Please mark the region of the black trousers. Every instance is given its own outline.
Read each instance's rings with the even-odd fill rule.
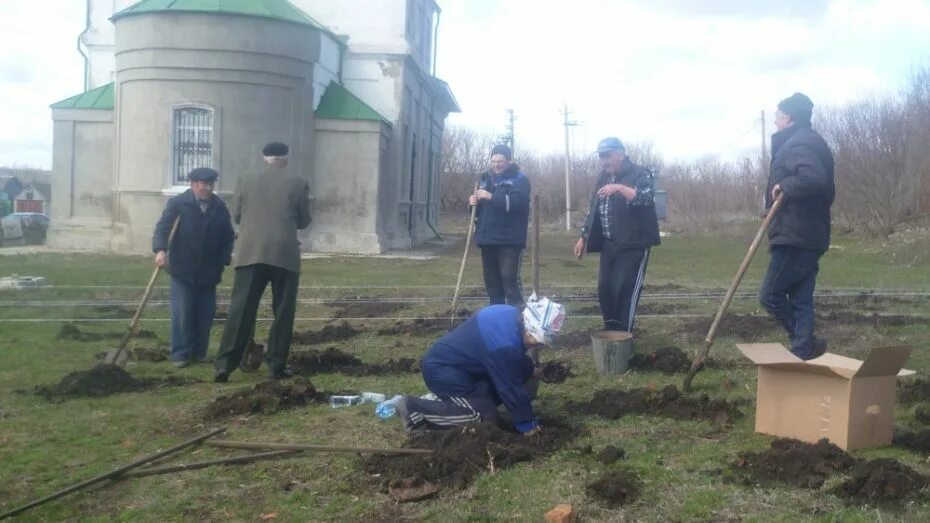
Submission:
[[[236,269],[230,305],[215,365],[216,372],[232,373],[240,364],[246,347],[253,334],[260,300],[269,282],[272,287],[272,304],[274,315],[267,346],[266,359],[270,375],[281,375],[285,370],[292,338],[299,279],[299,274],[282,268],[265,264],[256,264]]]
[[[632,331],[634,326],[635,314],[640,295],[642,291],[650,248],[622,249],[614,242],[605,239],[600,258],[598,285],[598,297],[604,323],[605,330]]]
[[[483,271],[484,280],[489,299],[490,305],[501,304],[507,304],[519,307],[523,306],[522,286],[520,280],[520,268],[522,260],[522,248],[518,246],[489,245],[481,247]]]

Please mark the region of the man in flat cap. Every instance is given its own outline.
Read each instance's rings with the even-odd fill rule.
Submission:
[[[308,181],[288,171],[288,146],[279,142],[273,142],[262,148],[266,169],[242,180],[233,198],[232,217],[239,226],[239,243],[236,254],[235,277],[229,310],[215,366],[215,382],[226,382],[233,371],[239,366],[254,329],[260,300],[267,285],[271,284],[274,319],[269,334],[266,359],[269,377],[276,380],[290,375],[286,365],[292,336],[300,269],[300,246],[297,232],[310,224]]]
[[[602,169],[590,200],[589,209],[579,238],[574,247],[574,254],[580,259],[584,252],[600,253],[598,285],[598,297],[605,329],[632,332],[638,300],[642,290],[651,247],[659,245],[660,239],[654,200],[654,176],[649,170],[634,163],[626,154],[625,145],[616,137],[608,137],[599,142],[597,149]]]
[[[176,367],[185,367],[192,362],[206,362],[210,331],[216,310],[216,287],[220,281],[225,266],[230,264],[234,238],[230,215],[226,205],[213,191],[219,172],[202,166],[189,172],[190,189],[169,199],[161,217],[156,224],[153,236],[153,249],[156,266],[167,269],[170,275],[171,331],[171,359]],[[177,226],[173,238],[170,233],[176,222]]]
[[[765,197],[766,209],[770,208],[776,198],[783,194],[783,202],[768,230],[771,257],[769,267],[760,290],[760,302],[789,333],[793,353],[801,359],[808,360],[822,355],[826,349],[826,341],[814,336],[814,311],[813,296],[820,258],[829,247],[831,223],[830,209],[835,197],[833,154],[825,141],[811,126],[813,103],[805,94],[796,93],[778,103],[775,119],[777,131],[772,137],[772,159]]]

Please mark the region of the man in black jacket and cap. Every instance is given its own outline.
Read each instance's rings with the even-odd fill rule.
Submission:
[[[156,224],[153,236],[153,249],[156,266],[167,269],[170,274],[171,330],[171,359],[176,367],[185,367],[192,362],[206,361],[210,331],[216,310],[216,287],[220,281],[225,266],[230,264],[234,238],[230,214],[225,204],[213,191],[219,172],[202,166],[189,172],[190,189],[168,200],[165,210]],[[169,240],[171,230],[176,220],[178,224],[174,237]]]
[[[775,119],[777,131],[772,137],[772,159],[765,198],[766,208],[770,208],[776,198],[783,196],[782,205],[775,215],[768,231],[771,257],[769,267],[760,290],[760,302],[788,332],[793,353],[805,361],[824,354],[827,342],[814,336],[814,308],[813,297],[820,258],[829,247],[831,223],[830,209],[835,197],[833,154],[825,141],[811,126],[813,102],[803,93],[795,93],[779,103]]]
[[[632,332],[638,300],[642,290],[651,247],[661,243],[654,201],[654,176],[649,170],[636,164],[627,156],[625,146],[618,138],[610,137],[600,141],[597,150],[602,167],[582,230],[573,252],[580,259],[584,251],[600,254],[598,297],[605,329]]]

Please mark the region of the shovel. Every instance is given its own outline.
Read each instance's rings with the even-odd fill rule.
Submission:
[[[714,341],[717,329],[730,304],[735,293],[772,220],[783,201],[784,194],[780,193],[765,217],[740,266],[729,287],[724,299],[719,308],[706,336],[704,346],[694,360],[684,380],[683,389],[686,392],[690,391],[692,381],[696,374],[700,371]]]
[[[108,352],[104,358],[104,363],[109,364],[123,366],[128,359],[128,354],[125,350],[129,342],[138,332],[139,322],[143,311],[152,292],[156,280],[161,270],[161,267],[156,266],[145,290],[144,294],[125,334],[121,340],[117,348]],[[180,222],[180,215],[175,220],[169,233],[168,244],[169,249]]]
[[[464,272],[466,262],[469,252],[476,214],[478,205],[471,207],[465,247],[459,271],[455,288],[451,307],[450,330],[455,326],[456,309],[456,305]],[[478,191],[478,185],[476,182],[474,192]]]

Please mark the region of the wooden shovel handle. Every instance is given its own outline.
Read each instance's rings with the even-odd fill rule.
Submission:
[[[690,390],[691,382],[704,363],[716,336],[717,329],[728,309],[734,295],[751,261],[758,249],[771,222],[782,203],[784,196],[782,192],[776,199],[765,217],[733,279],[711,325],[705,338],[704,346],[694,360],[684,381],[683,389],[686,391]]]
[[[476,203],[471,209],[465,248],[458,275],[451,308],[450,330],[454,325],[456,314],[456,304],[467,259],[469,253],[472,234],[478,205]],[[474,192],[477,192],[479,186],[476,182]]]

